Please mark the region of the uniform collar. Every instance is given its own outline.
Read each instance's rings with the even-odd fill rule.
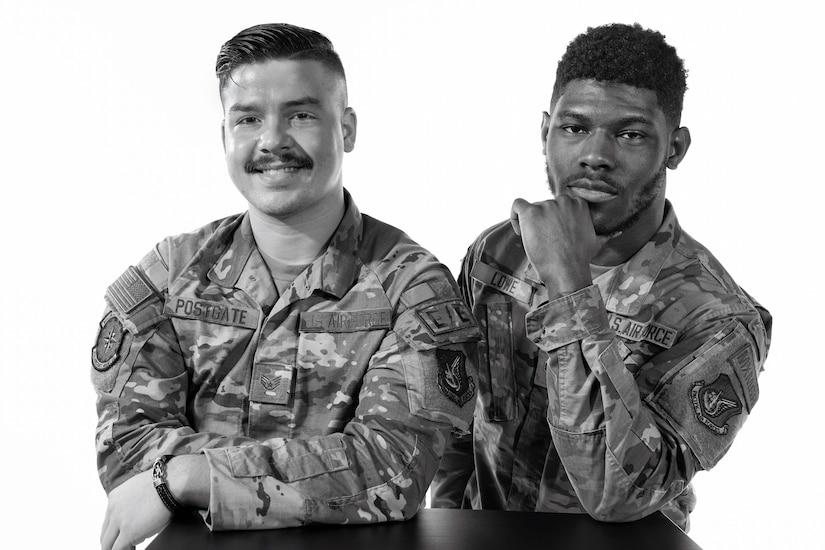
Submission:
[[[341,298],[353,284],[360,270],[358,255],[361,239],[362,217],[350,194],[344,189],[345,211],[342,219],[332,236],[324,252],[297,277],[292,286],[295,299],[306,298],[317,290],[336,297]],[[248,212],[237,221],[230,243],[218,257],[208,272],[209,279],[220,286],[229,287],[238,287],[248,291],[253,295],[260,295],[262,291],[260,278],[250,277],[252,270],[260,273],[259,268],[265,264],[255,244]]]
[[[648,295],[663,266],[681,239],[682,231],[670,202],[666,201],[664,219],[658,230],[644,246],[622,265],[603,274],[593,282],[599,286],[607,310],[622,315],[632,316],[637,315],[645,304]]]

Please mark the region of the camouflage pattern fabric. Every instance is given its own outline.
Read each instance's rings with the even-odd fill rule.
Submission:
[[[314,522],[361,523],[406,519],[417,513],[451,431],[469,432],[475,396],[478,329],[448,270],[400,231],[360,213],[347,194],[347,212],[325,251],[279,296],[253,238],[248,215],[231,216],[191,233],[165,239],[136,266],[128,269],[106,292],[107,307],[92,354],[92,379],[98,395],[97,445],[99,476],[107,492],[138,472],[148,470],[158,455],[205,453],[211,472],[211,497],[206,520],[212,530],[286,527]]]
[[[658,233],[627,262],[598,275],[590,287],[549,303],[541,280],[527,261],[521,241],[506,222],[488,229],[470,246],[458,282],[486,337],[479,358],[480,389],[474,420],[474,436],[452,439],[433,486],[434,506],[581,513],[606,521],[632,521],[660,509],[686,531],[695,498],[690,482],[696,471],[712,468],[727,450],[758,398],[757,379],[769,348],[771,317],[729,275],[707,250],[681,230],[670,203]]]

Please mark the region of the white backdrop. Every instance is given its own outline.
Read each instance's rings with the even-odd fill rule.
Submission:
[[[668,192],[686,229],[715,252],[733,275],[775,315],[774,341],[761,384],[761,400],[731,451],[715,470],[697,475],[699,501],[690,535],[707,550],[729,548],[824,548],[820,527],[825,486],[820,468],[820,401],[825,384],[816,320],[823,301],[818,282],[823,194],[820,161],[824,153],[821,77],[823,48],[819,19],[805,2],[633,2],[621,8],[618,2],[593,0],[565,5],[552,1],[268,2],[143,1],[124,8],[113,2],[2,1],[0,11],[0,63],[2,231],[6,241],[0,273],[4,304],[1,317],[3,395],[0,401],[3,548],[46,548],[67,540],[72,548],[95,548],[106,499],[96,477],[93,439],[95,418],[89,356],[107,285],[165,235],[188,230],[246,207],[227,177],[219,136],[220,110],[213,62],[221,44],[241,29],[262,22],[284,21],[315,28],[333,40],[347,69],[351,104],[359,115],[357,148],[345,160],[345,182],[362,210],[402,228],[455,271],[466,247],[480,230],[507,216],[512,198],[547,198],[539,137],[540,112],[547,108],[555,66],[567,43],[586,27],[611,22],[636,22],[663,31],[690,68],[683,121],[692,131],[693,145],[683,165],[669,176]]]

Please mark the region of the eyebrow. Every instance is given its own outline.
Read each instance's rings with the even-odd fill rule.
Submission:
[[[321,105],[322,103],[320,99],[312,96],[307,96],[297,99],[284,102],[281,106],[281,109],[288,109],[305,105]],[[230,113],[246,113],[259,111],[260,107],[255,104],[233,104],[228,111]]]
[[[622,127],[634,124],[641,124],[651,126],[655,123],[648,118],[640,115],[630,115],[632,116],[623,117],[615,121],[614,125]],[[561,118],[571,118],[584,124],[591,123],[591,118],[583,113],[567,110],[569,111],[562,111],[557,115]]]

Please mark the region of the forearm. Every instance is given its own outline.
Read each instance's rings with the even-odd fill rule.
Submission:
[[[653,413],[644,405],[634,378],[626,368],[618,352],[615,334],[609,327],[597,288],[591,287],[551,303],[543,310],[528,314],[528,333],[550,356],[547,368],[548,418],[557,451],[585,509],[597,519],[618,521],[636,519],[654,511],[681,492],[696,470],[689,449],[673,435],[663,430]]]
[[[581,502],[591,516],[604,521],[631,521],[652,513],[681,493],[695,473],[697,467],[687,446],[657,422],[654,415],[644,406],[630,374],[618,363],[610,364],[611,350],[588,362],[580,345],[573,344],[556,355],[566,357],[560,360],[553,381],[547,380],[550,405],[548,420],[556,449]]]
[[[475,468],[473,453],[473,437],[471,433],[465,436],[451,435],[450,439],[445,450],[435,477],[431,485],[431,507],[436,508],[461,508],[466,488]]]
[[[436,427],[428,421],[419,421],[425,429],[418,429],[414,419],[404,425],[380,426],[368,420],[347,425],[346,433],[308,439],[273,439],[256,446],[205,451],[212,481],[209,503],[211,526],[213,530],[278,528],[313,523],[366,523],[403,520],[412,517],[417,511],[438,465],[449,426]]]

